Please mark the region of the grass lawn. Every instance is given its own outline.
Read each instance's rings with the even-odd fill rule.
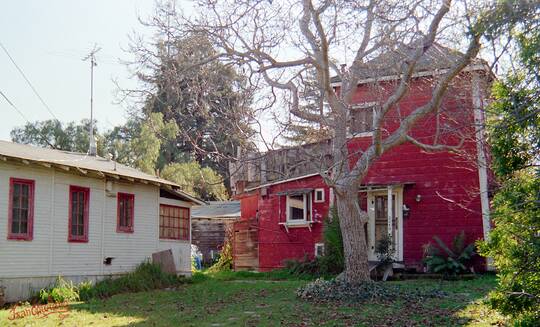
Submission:
[[[339,305],[335,304],[316,304],[299,300],[295,294],[295,289],[308,282],[303,280],[270,280],[268,275],[242,274],[226,273],[203,278],[198,275],[192,284],[186,284],[174,290],[162,290],[118,295],[106,300],[93,300],[87,303],[71,303],[68,317],[61,319],[57,313],[44,318],[30,317],[10,321],[10,310],[0,310],[0,325],[31,326],[204,326],[411,326],[453,326],[458,325],[481,326],[489,326],[493,324],[504,324],[504,318],[487,308],[481,303],[482,299],[495,285],[495,276],[483,276],[471,281],[451,281],[419,280],[391,282],[410,289],[432,289],[440,287],[450,295],[443,298],[431,298],[421,302],[409,303],[404,302]],[[18,311],[24,308],[19,306]]]

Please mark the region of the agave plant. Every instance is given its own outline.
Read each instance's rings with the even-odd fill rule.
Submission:
[[[426,264],[429,271],[437,273],[442,273],[446,276],[460,274],[469,271],[468,264],[475,252],[474,242],[465,246],[465,232],[462,231],[454,237],[450,247],[445,244],[439,237],[435,236],[433,237],[438,246],[436,246],[431,243],[424,245],[424,263]],[[441,255],[441,249],[445,253]]]

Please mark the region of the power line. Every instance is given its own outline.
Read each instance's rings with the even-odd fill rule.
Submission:
[[[14,110],[16,110],[26,122],[30,122],[29,121],[25,115],[10,101],[4,93],[0,90],[0,95],[2,95],[2,96]]]
[[[0,89],[0,94],[12,108],[20,114],[23,119],[27,122],[27,126],[34,129],[41,137],[43,141],[45,141],[51,148],[56,149],[58,148],[55,145],[51,144],[47,136],[42,133],[42,131],[39,131],[35,126],[31,124],[27,117],[22,113],[22,111],[17,108],[1,90]]]
[[[58,119],[47,104],[45,102],[43,99],[26,76],[22,70],[17,64],[13,58],[8,51],[0,41],[0,45],[13,64],[17,69],[22,76],[33,91],[35,95],[36,95],[47,110],[54,118],[54,119],[58,121]]]

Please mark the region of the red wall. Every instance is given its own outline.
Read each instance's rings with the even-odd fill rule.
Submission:
[[[268,195],[259,199],[259,267],[261,271],[269,270],[283,266],[283,261],[287,259],[302,259],[306,254],[309,258],[313,258],[315,243],[320,242],[322,234],[322,222],[328,212],[328,206],[329,190],[322,180],[321,176],[317,176],[275,185],[268,188]],[[321,222],[313,224],[311,231],[306,227],[289,228],[288,232],[278,222],[285,222],[286,218],[286,196],[275,193],[286,190],[300,189],[303,188],[325,188],[325,203],[312,203],[313,213],[313,220]]]
[[[410,215],[404,219],[404,261],[407,266],[419,266],[422,258],[422,245],[432,241],[435,234],[448,244],[460,230],[465,230],[469,243],[483,236],[482,228],[481,209],[478,188],[478,171],[472,160],[476,157],[473,120],[472,101],[468,92],[469,85],[468,78],[463,78],[450,90],[449,95],[443,102],[438,120],[433,116],[423,119],[410,135],[424,142],[432,141],[436,125],[444,126],[446,130],[440,137],[444,144],[457,144],[456,131],[468,137],[463,147],[465,153],[455,154],[447,152],[428,153],[409,143],[403,144],[387,152],[373,164],[362,184],[379,184],[412,183],[405,187],[403,203],[410,207]],[[323,187],[324,183],[319,176],[269,186],[267,196],[258,197],[259,229],[259,270],[268,270],[282,266],[284,260],[292,258],[301,259],[304,255],[313,256],[315,243],[321,240],[322,224],[315,224],[311,231],[307,228],[290,228],[288,232],[277,223],[285,221],[285,196],[277,196],[276,192],[298,188],[316,188]],[[420,79],[412,83],[411,90],[389,114],[384,130],[386,135],[397,128],[400,118],[430,100],[431,89],[430,84]],[[381,92],[374,92],[370,87],[360,87],[354,101],[359,102],[371,102],[380,97],[384,98],[394,87],[391,83],[385,83]],[[327,215],[329,198],[328,189],[325,185],[325,203],[313,203],[314,217],[321,220]],[[354,138],[349,143],[349,153],[361,153],[369,144],[370,138]],[[241,199],[243,208],[253,208],[253,197]],[[417,195],[421,196],[420,203],[415,200]],[[356,159],[353,155],[350,164],[354,164]],[[365,199],[361,203],[365,210]]]
[[[254,194],[246,194],[239,198],[240,199],[241,209],[241,220],[247,220],[253,218],[257,216],[258,209],[258,205],[259,193],[257,192],[252,193]]]

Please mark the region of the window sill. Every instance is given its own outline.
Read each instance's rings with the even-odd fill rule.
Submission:
[[[9,240],[20,241],[32,241],[33,239],[33,237],[32,236],[24,235],[10,235],[6,238]]]
[[[278,224],[285,227],[286,231],[289,232],[288,228],[308,228],[311,232],[312,225],[318,223],[317,221],[306,221],[292,222],[288,221],[290,222],[279,222]]]
[[[373,137],[374,133],[371,131],[369,132],[363,132],[352,134],[349,132],[347,132],[347,138],[349,139],[358,138],[369,137]]]
[[[164,242],[171,242],[184,243],[188,243],[191,241],[188,239],[181,239],[165,238],[161,238],[160,236],[159,241]]]
[[[132,229],[117,229],[116,233],[117,232],[118,233],[122,233],[133,234],[134,232],[134,230]]]
[[[88,239],[68,239],[68,242],[71,243],[87,243],[89,242]]]

